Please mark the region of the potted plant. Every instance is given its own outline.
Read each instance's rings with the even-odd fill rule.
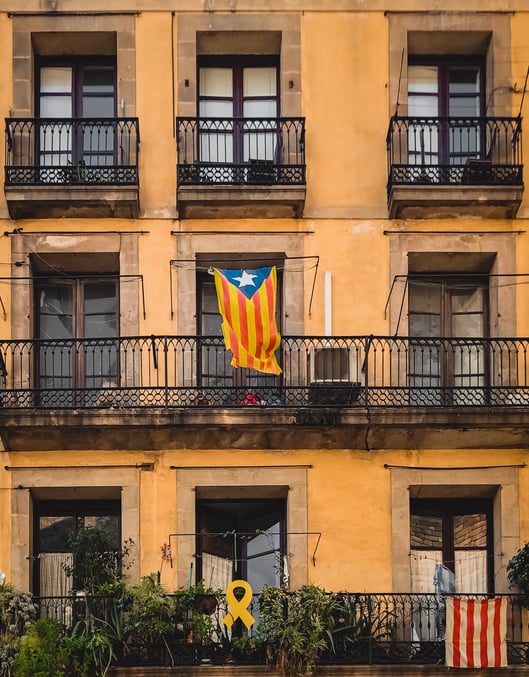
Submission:
[[[327,646],[327,632],[336,603],[335,596],[314,585],[306,585],[295,591],[290,591],[283,587],[276,588],[265,586],[260,596],[259,603],[262,616],[262,622],[267,644],[267,661],[290,677],[311,677],[321,655]]]
[[[177,630],[175,618],[175,601],[161,586],[155,573],[143,578],[140,584],[128,588],[127,594],[128,598],[126,606],[124,635],[125,639],[124,650],[124,661],[129,664],[151,664],[156,665],[175,664],[173,639]]]

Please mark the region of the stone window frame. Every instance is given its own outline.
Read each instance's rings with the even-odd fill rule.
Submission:
[[[410,538],[410,497],[426,497],[435,498],[464,497],[468,498],[489,497],[493,500],[494,563],[493,572],[495,593],[509,592],[506,568],[508,561],[519,548],[520,535],[519,496],[519,467],[493,467],[460,468],[390,468],[391,478],[391,530],[392,554],[393,592],[409,592],[411,587]]]
[[[494,257],[489,273],[501,277],[490,278],[498,280],[516,270],[516,233],[501,232],[481,233],[464,232],[411,233],[392,231],[386,233],[390,239],[389,248],[389,258],[390,286],[393,281],[400,279],[400,284],[396,284],[390,298],[389,307],[389,316],[390,334],[394,335],[398,327],[399,335],[408,335],[408,296],[403,291],[404,280],[409,273],[409,256],[412,252],[418,258],[421,253],[433,261],[433,255],[446,256],[453,254],[480,254],[484,257]],[[489,284],[489,337],[508,337],[516,335],[516,285]],[[466,270],[447,270],[447,274],[453,275]]]
[[[194,560],[196,544],[194,535],[196,531],[196,499],[198,495],[220,498],[233,498],[250,495],[255,498],[274,498],[286,492],[286,517],[287,551],[289,559],[289,579],[291,588],[298,588],[308,582],[308,533],[307,490],[307,468],[303,467],[257,467],[222,468],[218,467],[190,468],[180,467],[176,468],[177,527],[172,546],[176,551],[177,573],[177,586],[187,585],[189,578],[189,566]]]
[[[129,14],[111,15],[96,14],[80,16],[64,15],[13,16],[13,98],[12,107],[14,117],[33,117],[35,109],[35,49],[39,48],[35,43],[35,38],[38,34],[38,45],[46,45],[47,56],[60,55],[64,54],[56,45],[57,35],[63,33],[72,41],[72,49],[78,55],[95,56],[99,43],[107,54],[109,38],[115,38],[115,55],[117,63],[117,85],[116,98],[121,115],[131,117],[135,115],[136,107],[135,15]],[[75,41],[72,37],[77,33],[85,39]]]
[[[89,234],[43,234],[13,235],[11,243],[11,261],[30,262],[31,255],[45,258],[46,254],[59,255],[67,261],[69,255],[75,256],[84,255],[88,258],[100,254],[113,254],[119,262],[119,274],[123,276],[139,275],[139,233]],[[17,277],[26,277],[31,274],[31,267],[26,265],[14,267],[11,294],[11,322],[13,339],[26,339],[34,336],[34,312],[33,285],[23,278],[17,283]],[[119,285],[119,336],[137,336],[139,331],[140,296],[138,286],[139,282],[128,281]]]
[[[119,466],[115,469],[107,467],[101,468],[64,468],[59,466],[52,468],[21,468],[11,469],[11,582],[17,589],[30,590],[32,581],[31,558],[33,551],[33,495],[37,498],[75,498],[108,499],[109,493],[113,496],[119,491],[121,498],[121,527],[122,541],[131,538],[134,544],[130,554],[130,565],[125,576],[132,582],[139,581],[140,541],[140,475],[141,469]]]
[[[296,117],[301,115],[301,20],[299,15],[283,14],[205,14],[179,16],[177,22],[177,71],[178,75],[177,100],[178,115],[184,117],[197,116],[197,55],[208,53],[255,54],[280,53],[280,104],[282,117]]]
[[[201,259],[211,259],[216,255],[240,253],[243,262],[245,254],[255,259],[256,252],[260,252],[260,258],[265,258],[268,252],[274,252],[273,257],[277,259],[279,251],[283,253],[285,259],[296,257],[303,257],[303,239],[298,235],[279,233],[273,235],[256,233],[250,238],[241,236],[240,232],[228,233],[221,235],[205,233],[178,233],[176,261],[192,261]],[[177,334],[187,336],[197,334],[197,280],[195,266],[188,264],[176,267],[176,293],[177,305],[176,310]],[[281,323],[284,335],[304,335],[304,273],[297,268],[290,270],[286,267],[283,273],[283,290],[278,290],[282,295],[282,307],[283,315]]]
[[[409,55],[476,55],[481,54],[485,56],[487,114],[510,114],[512,93],[510,88],[511,36],[511,13],[449,12],[388,12],[389,32],[389,97],[390,115],[394,114],[398,104],[398,115],[407,116],[407,67]]]

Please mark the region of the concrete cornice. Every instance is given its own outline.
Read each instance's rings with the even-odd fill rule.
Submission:
[[[386,12],[436,13],[445,12],[456,13],[495,12],[509,13],[529,11],[527,0],[448,0],[256,0],[180,0],[176,3],[172,0],[0,0],[0,11],[18,15],[23,14],[93,13],[98,12],[106,13],[115,12],[134,13],[168,11],[176,13],[202,12],[219,13],[261,13],[282,12],[289,13],[322,12],[326,13],[343,12]]]

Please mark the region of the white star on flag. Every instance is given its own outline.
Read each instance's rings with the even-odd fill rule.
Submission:
[[[233,279],[239,283],[239,287],[250,286],[255,286],[254,279],[258,275],[251,274],[244,270],[243,269],[241,277],[234,277]]]

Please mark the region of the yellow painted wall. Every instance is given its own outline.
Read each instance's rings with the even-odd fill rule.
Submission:
[[[11,239],[1,235],[19,225],[27,232],[101,230],[144,231],[139,240],[139,269],[145,280],[146,318],[140,317],[140,335],[175,333],[177,324],[170,314],[170,260],[176,256],[176,237],[171,231],[191,232],[209,228],[213,231],[304,231],[304,254],[320,257],[312,307],[309,315],[313,270],[305,273],[305,334],[322,334],[324,329],[324,271],[332,271],[334,335],[388,334],[390,324],[383,311],[391,283],[389,265],[389,238],[383,232],[390,228],[482,231],[484,222],[472,218],[442,221],[393,223],[377,215],[386,207],[386,133],[392,105],[388,98],[388,26],[383,12],[305,12],[302,17],[302,113],[307,119],[307,169],[308,173],[307,218],[301,220],[182,222],[174,220],[176,180],[173,91],[177,88],[178,74],[172,65],[174,25],[170,10],[139,13],[136,22],[137,111],[141,136],[140,165],[141,207],[148,216],[134,220],[34,220],[16,224],[6,218],[4,196],[0,190],[0,276],[9,272]],[[330,589],[382,591],[392,587],[390,476],[384,464],[463,466],[525,463],[527,452],[519,449],[382,451],[340,450],[285,450],[289,463],[312,464],[308,477],[308,530],[323,533],[315,567],[309,562],[309,580]],[[176,529],[176,480],[171,465],[278,464],[278,453],[259,450],[208,450],[196,451],[102,451],[2,452],[0,472],[0,553],[10,552],[11,478],[4,465],[53,465],[155,462],[155,472],[141,474],[140,510],[141,518],[141,575],[160,569],[160,547]],[[517,12],[512,17],[513,66],[511,79],[521,87],[529,60],[529,13]],[[7,116],[12,97],[11,47],[11,21],[4,12],[0,17],[0,111]],[[529,272],[528,213],[522,219],[485,224],[490,230],[521,231],[517,238],[517,272]],[[517,287],[517,334],[529,336],[529,280]],[[0,293],[7,310],[7,323],[0,314],[0,338],[10,335],[10,295],[7,285],[0,284]],[[529,539],[529,507],[524,500],[520,506],[521,542]],[[164,564],[163,581],[169,587],[176,587],[175,570]],[[520,495],[529,493],[529,470],[520,470]],[[4,554],[0,566],[10,575],[10,563]],[[529,158],[529,134],[524,133],[525,156]],[[522,96],[513,96],[513,115]],[[529,95],[525,95],[524,113],[529,112]],[[174,310],[176,314],[178,289],[174,287]],[[362,210],[375,216],[358,216]]]

